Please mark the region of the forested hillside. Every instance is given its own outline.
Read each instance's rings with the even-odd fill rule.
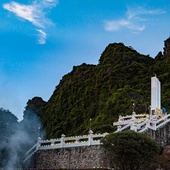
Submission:
[[[170,93],[170,49],[170,38],[165,41],[165,47],[163,53],[160,51],[154,59],[147,55],[143,55],[139,53],[131,47],[127,47],[122,43],[115,43],[109,44],[99,58],[99,62],[97,65],[93,65],[84,63],[79,66],[74,66],[72,71],[66,75],[65,74],[56,88],[48,102],[44,102],[41,98],[33,98],[29,102],[37,114],[41,118],[42,124],[46,130],[47,138],[58,137],[62,134],[68,135],[74,135],[87,134],[89,129],[90,124],[94,132],[110,132],[114,130],[113,123],[117,119],[119,115],[131,114],[132,110],[132,104],[135,103],[135,112],[140,113],[145,112],[145,105],[147,101],[150,105],[151,88],[150,87],[151,77],[156,74],[162,84],[162,106],[166,108],[168,112],[170,109],[169,103]]]

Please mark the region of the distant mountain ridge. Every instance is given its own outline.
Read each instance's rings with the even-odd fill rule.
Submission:
[[[101,56],[97,65],[93,65],[84,63],[79,66],[74,66],[71,72],[63,76],[60,82],[57,86],[49,100],[50,101],[45,102],[39,97],[35,97],[28,101],[26,109],[28,110],[32,110],[41,118],[42,124],[46,130],[47,138],[60,137],[62,133],[68,136],[73,135],[87,134],[90,126],[94,132],[110,132],[114,130],[112,123],[121,115],[131,114],[132,110],[132,104],[135,103],[135,111],[138,113],[145,112],[145,106],[146,102],[150,102],[150,98],[151,94],[150,89],[150,78],[156,74],[162,84],[162,106],[166,108],[168,112],[170,108],[169,104],[170,92],[170,37],[165,42],[164,52],[159,52],[155,58],[145,55],[139,53],[131,47],[127,47],[122,43],[112,43],[107,46]]]

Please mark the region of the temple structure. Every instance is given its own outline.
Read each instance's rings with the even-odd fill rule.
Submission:
[[[117,132],[127,129],[133,130],[137,132],[144,132],[149,129],[155,130],[155,131],[159,128],[163,126],[170,121],[170,114],[167,114],[166,109],[164,108],[161,109],[161,84],[157,77],[155,76],[153,77],[151,77],[151,106],[147,106],[150,108],[148,108],[149,112],[148,113],[140,114],[136,114],[136,113],[133,108],[133,111],[131,115],[123,116],[119,116],[119,117],[118,121],[113,123],[114,126],[117,126]]]

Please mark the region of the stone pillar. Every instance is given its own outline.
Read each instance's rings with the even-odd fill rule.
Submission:
[[[64,139],[65,135],[63,133],[61,136],[61,147],[64,147],[65,143],[65,140]]]
[[[36,150],[38,150],[40,146],[41,142],[41,138],[39,137],[38,136],[37,143]]]
[[[89,131],[88,140],[88,145],[90,146],[92,143],[93,139],[92,134],[93,136],[93,131],[91,130]]]

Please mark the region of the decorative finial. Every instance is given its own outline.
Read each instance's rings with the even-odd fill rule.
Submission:
[[[134,109],[135,103],[133,103],[133,111],[134,113]]]

